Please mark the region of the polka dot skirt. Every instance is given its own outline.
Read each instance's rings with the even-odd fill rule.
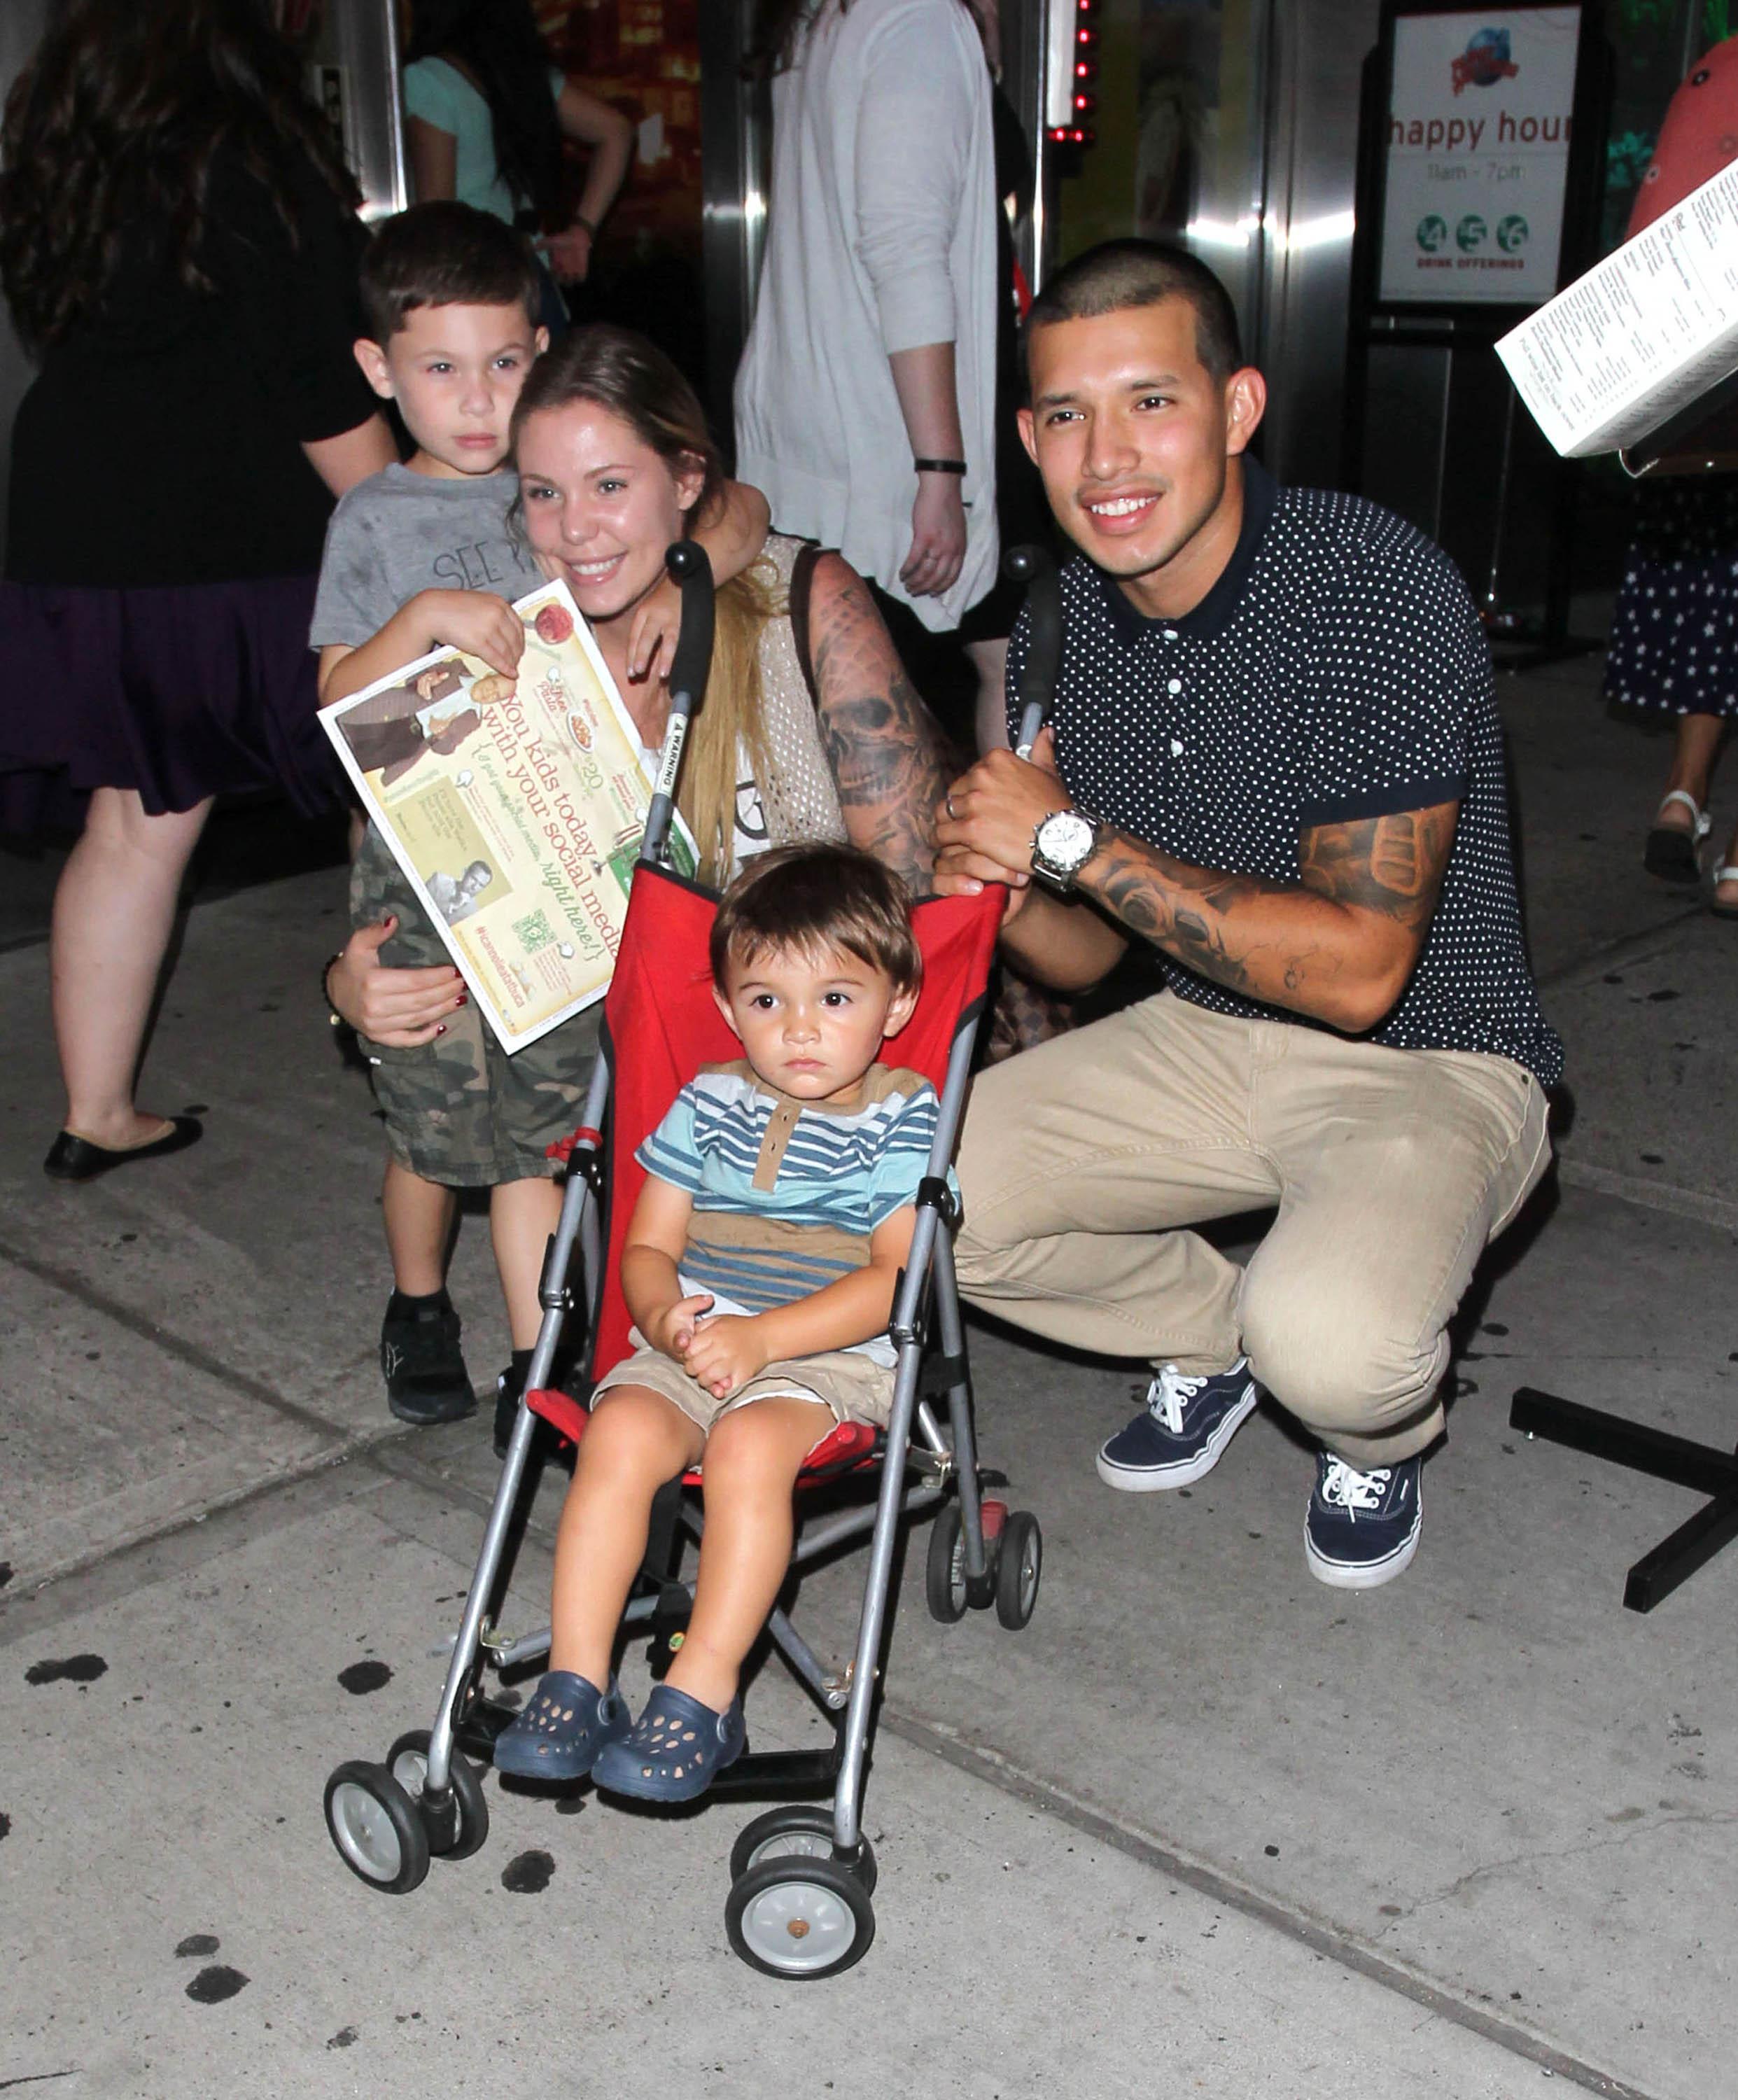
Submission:
[[[1622,704],[1672,715],[1696,713],[1738,717],[1738,475],[1711,475],[1642,482],[1638,489],[1637,524],[1614,614],[1605,679],[1606,694]]]

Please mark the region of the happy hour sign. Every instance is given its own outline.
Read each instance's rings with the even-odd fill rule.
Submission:
[[[1564,6],[1400,16],[1394,21],[1392,84],[1387,116],[1378,297],[1382,302],[1530,304],[1547,299],[1557,289],[1581,9]]]

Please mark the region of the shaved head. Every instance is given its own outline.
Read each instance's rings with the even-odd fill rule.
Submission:
[[[1101,243],[1069,262],[1048,281],[1029,309],[1023,336],[1026,378],[1030,386],[1031,342],[1037,331],[1048,325],[1154,305],[1172,297],[1186,300],[1193,310],[1196,355],[1216,386],[1221,386],[1244,362],[1235,310],[1223,285],[1207,267],[1182,249],[1129,237]]]

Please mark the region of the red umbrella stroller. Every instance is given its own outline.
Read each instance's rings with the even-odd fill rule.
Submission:
[[[946,1185],[1004,901],[1001,891],[920,903],[913,917],[926,968],[918,1010],[899,1038],[898,1059],[931,1079],[942,1099],[937,1133],[917,1199],[917,1220],[889,1327],[899,1358],[888,1430],[844,1423],[809,1454],[797,1492],[851,1473],[880,1469],[873,1505],[838,1488],[825,1498],[833,1507],[800,1527],[794,1568],[865,1538],[870,1551],[853,1661],[842,1673],[829,1672],[778,1606],[767,1624],[770,1641],[835,1724],[826,1752],[746,1753],[714,1780],[712,1792],[832,1798],[827,1809],[787,1802],[748,1824],[733,1848],[726,1920],[731,1945],[752,1966],[793,1979],[835,1974],[859,1960],[872,1938],[876,1860],[862,1828],[862,1799],[898,1532],[904,1518],[934,1509],[925,1584],[930,1611],[945,1622],[993,1604],[1006,1627],[1028,1622],[1039,1588],[1042,1546],[1038,1520],[981,1493],[1001,1481],[977,1467],[965,1343],[952,1260],[953,1201]],[[340,1764],[325,1789],[328,1827],[345,1862],[371,1886],[401,1894],[421,1884],[432,1857],[464,1858],[485,1842],[488,1813],[479,1775],[457,1745],[485,1756],[510,1713],[481,1696],[483,1670],[515,1670],[547,1652],[549,1630],[508,1641],[491,1622],[538,1415],[576,1440],[584,1432],[584,1407],[549,1385],[552,1363],[577,1297],[570,1280],[582,1256],[590,1316],[582,1388],[629,1352],[629,1317],[618,1284],[621,1246],[643,1175],[633,1154],[698,1066],[740,1053],[711,996],[707,944],[717,899],[659,863],[687,718],[709,659],[712,584],[702,554],[687,545],[670,550],[686,601],[669,730],[605,1017],[602,1045],[584,1123],[567,1143],[568,1185],[543,1274],[543,1323],[432,1730],[401,1736],[384,1762]],[[692,1475],[660,1496],[646,1563],[624,1623],[653,1634],[655,1666],[681,1636],[693,1589],[680,1575],[684,1542],[699,1538],[703,1520]]]

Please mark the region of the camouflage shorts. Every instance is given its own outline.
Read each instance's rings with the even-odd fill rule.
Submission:
[[[589,1009],[509,1057],[473,1002],[449,1017],[445,1035],[418,1048],[393,1048],[358,1038],[368,1059],[392,1156],[411,1172],[443,1185],[489,1187],[514,1180],[556,1175],[560,1168],[545,1157],[548,1145],[570,1133],[580,1118],[596,1054],[600,1007]],[[360,929],[395,914],[398,929],[379,953],[388,967],[425,967],[451,962],[446,947],[377,830],[370,826],[354,865],[351,888],[351,925]]]

